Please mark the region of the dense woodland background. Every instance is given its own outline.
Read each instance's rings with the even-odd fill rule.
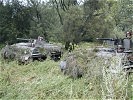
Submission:
[[[67,45],[71,42],[76,44],[82,41],[95,41],[96,36],[97,37],[118,37],[122,35],[125,31],[132,30],[133,26],[133,0],[0,0],[0,43],[4,43],[6,42],[13,43],[15,42],[17,37],[30,38],[37,38],[38,35],[44,36],[47,41],[61,42],[62,43],[66,45],[66,49],[67,49]]]
[[[133,0],[0,0],[0,49],[7,42],[11,44],[17,41],[16,39],[17,37],[26,38],[37,38],[39,35],[44,37],[46,41],[61,43],[68,49],[70,43],[78,44],[78,47],[74,49],[72,53],[75,55],[76,62],[78,62],[78,64],[84,71],[84,75],[82,78],[76,79],[71,78],[69,75],[64,75],[60,70],[59,65],[60,61],[56,62],[48,58],[43,62],[34,61],[27,65],[18,65],[17,61],[8,62],[0,58],[0,99],[6,100],[15,99],[31,99],[35,100],[40,99],[70,99],[107,100],[105,99],[114,100],[133,100],[133,74],[131,73],[130,75],[124,71],[120,71],[123,66],[121,65],[123,60],[121,57],[117,56],[107,59],[100,58],[95,56],[95,52],[89,52],[97,43],[90,43],[91,42],[95,42],[97,37],[101,37],[124,38],[124,34],[125,32],[133,30]],[[68,57],[68,53],[69,52],[65,51],[61,59],[62,61]],[[74,63],[70,63],[72,68]],[[88,43],[82,41],[87,41]]]

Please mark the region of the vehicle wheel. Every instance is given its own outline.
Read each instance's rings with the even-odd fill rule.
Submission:
[[[17,61],[18,65],[24,65],[24,63],[20,61]]]
[[[46,60],[47,58],[46,54],[45,56],[44,54],[41,58],[41,59]]]
[[[38,58],[39,61],[43,61],[46,60],[47,56],[43,56]]]
[[[37,59],[42,62],[43,61],[45,61],[40,57]]]

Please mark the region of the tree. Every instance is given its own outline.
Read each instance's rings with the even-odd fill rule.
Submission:
[[[83,23],[83,17],[82,19],[83,15],[82,17],[83,13],[82,10],[77,6],[72,6],[71,9],[69,9],[66,13],[64,19],[63,32],[62,36],[63,34],[63,40],[65,43],[65,48],[68,49],[70,45],[70,43],[75,44],[79,43],[82,39],[82,35]]]
[[[57,26],[59,20],[58,20],[57,16],[58,16],[53,6],[53,3],[51,1],[43,3],[36,1],[31,0],[28,5],[31,7],[32,17],[32,19],[30,23],[31,27],[30,28],[30,37],[35,38],[40,35],[44,37],[48,42],[50,38],[52,36],[50,35],[54,36],[52,35],[55,34],[53,32],[54,31],[56,26]],[[53,33],[54,34],[50,34],[52,33]]]
[[[60,19],[60,22],[63,26],[63,20],[62,16],[60,12],[61,8],[64,12],[65,11],[69,10],[69,6],[70,7],[73,5],[77,5],[77,3],[78,5],[77,0],[52,0],[52,2],[54,6],[55,7],[57,12]]]
[[[117,4],[118,8],[116,16],[117,20],[119,20],[117,23],[118,28],[119,28],[123,31],[132,30],[133,25],[132,27],[133,20],[132,22],[133,18],[133,12],[132,14],[133,10],[133,1],[131,0],[118,0],[118,6]]]
[[[10,2],[8,1],[4,3],[1,3],[0,8],[0,19],[1,17],[0,27],[1,41],[4,41],[2,42],[6,41],[11,42],[15,41],[16,37],[20,37],[25,35],[23,34],[27,34],[29,30],[30,25],[29,21],[30,23],[30,15],[29,8],[24,6],[25,5],[22,5],[20,1],[16,0],[13,0],[11,1]]]
[[[96,39],[94,38],[99,37],[109,37],[112,32],[114,28],[113,24],[114,24],[112,20],[113,20],[113,19],[110,13],[111,13],[111,11],[112,3],[110,1],[102,0],[98,1],[100,0],[88,0],[84,2],[84,21],[85,19],[84,24],[84,29],[83,36],[84,40],[91,41],[95,41]]]

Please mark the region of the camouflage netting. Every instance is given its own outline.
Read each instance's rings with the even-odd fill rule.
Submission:
[[[64,58],[65,60],[64,61],[66,62],[66,66],[63,70],[63,73],[72,77],[73,78],[78,78],[82,77],[86,72],[87,74],[87,70],[88,66],[87,65],[90,61],[92,59],[95,57],[95,53],[93,51],[89,50],[78,50],[71,53],[65,55],[68,55]]]
[[[14,51],[10,46],[6,45],[3,49],[2,47],[1,53],[1,57],[4,59],[9,59],[10,60],[15,58],[15,54]]]
[[[7,45],[3,48],[2,47],[1,53],[0,51],[2,59],[9,60],[18,60],[22,55],[23,54],[24,54],[25,49],[20,49],[15,46],[11,46]]]

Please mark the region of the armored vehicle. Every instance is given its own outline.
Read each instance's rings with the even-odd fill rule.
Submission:
[[[31,47],[28,47],[27,44],[23,43],[18,43],[11,45],[7,45],[3,48],[2,48],[1,52],[1,56],[5,59],[12,60],[17,60],[19,64],[23,64],[21,63],[26,64],[30,62],[30,61],[37,60],[41,61],[46,59],[47,58],[46,54],[40,51],[40,48],[36,48],[35,46],[35,48]]]
[[[50,58],[56,61],[60,59],[61,57],[62,52],[61,47],[57,46],[53,44],[48,43],[43,40],[43,38],[35,39],[29,39],[17,38],[18,41],[22,41],[19,43],[17,43],[12,45],[8,45],[8,44],[3,48],[2,48],[1,52],[1,56],[5,59],[11,59],[9,60],[17,59],[19,62],[24,63],[28,63],[30,61],[34,60],[38,60],[42,61],[46,59],[49,55],[50,57]]]
[[[104,44],[107,44],[103,47],[97,47],[97,51],[98,51],[96,55],[104,58],[110,58],[108,57],[118,56],[122,58],[122,65],[125,67],[123,67],[124,69],[133,68],[133,56],[132,52],[133,52],[132,48],[132,44],[131,37],[130,38],[126,36],[126,38],[121,39],[105,38],[97,38],[97,40],[102,40]]]
[[[42,51],[40,52],[45,52],[46,56],[48,57],[48,56],[53,60],[58,61],[56,60],[60,60],[62,53],[62,47],[60,46],[55,45],[55,44],[48,43],[42,39],[44,38],[42,37],[38,37],[38,39],[27,39],[17,38],[18,40],[27,41],[26,45],[27,43],[27,46],[29,46],[33,48],[38,48]]]

